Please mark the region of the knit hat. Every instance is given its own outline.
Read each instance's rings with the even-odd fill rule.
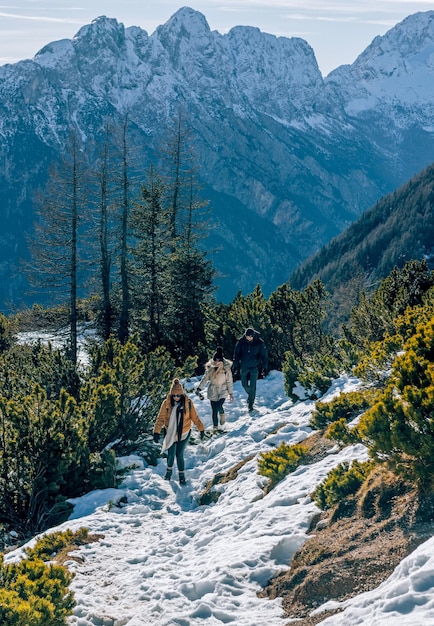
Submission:
[[[185,393],[181,384],[178,378],[175,378],[172,383],[172,385],[170,391],[170,395],[185,395]]]
[[[245,332],[245,335],[248,336],[254,336],[255,334],[255,330],[252,328],[247,328]]]
[[[220,346],[219,345],[216,349],[216,351],[213,357],[214,360],[217,361],[215,360],[223,361],[224,356],[223,353],[223,348]]]

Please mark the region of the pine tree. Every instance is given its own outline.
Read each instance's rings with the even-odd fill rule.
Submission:
[[[285,362],[285,354],[290,351],[292,355],[300,357],[295,336],[295,331],[298,321],[296,301],[296,293],[286,282],[275,290],[270,296],[268,302],[268,307],[271,324],[273,328],[273,332],[270,341],[270,350],[275,356],[276,364],[277,368]]]
[[[205,237],[206,225],[197,216],[204,207],[204,203],[196,198],[196,189],[192,171],[191,173],[188,203],[184,212],[186,219],[180,235],[176,240],[173,252],[170,257],[168,271],[169,275],[170,295],[168,302],[167,320],[168,332],[173,353],[176,357],[178,364],[182,362],[190,355],[196,353],[199,345],[204,343],[205,339],[204,329],[205,319],[203,305],[209,301],[215,288],[213,284],[214,271],[211,260],[207,258],[207,253],[199,248],[199,241]]]
[[[321,281],[317,279],[302,291],[293,290],[287,285],[282,285],[270,296],[268,304],[271,323],[274,331],[271,341],[277,356],[278,361],[282,362],[285,352],[290,351],[296,359],[307,360],[326,347],[327,343],[323,328],[324,321],[326,316],[327,300],[328,295]]]
[[[51,301],[56,295],[61,302],[67,295],[68,299],[69,357],[75,365],[77,359],[77,306],[79,283],[79,266],[83,260],[79,237],[79,222],[86,206],[84,196],[85,186],[85,170],[76,135],[72,135],[70,148],[61,164],[51,172],[47,187],[38,199],[37,216],[38,220],[35,224],[35,232],[30,242],[32,257],[31,264],[27,268],[29,279],[40,290],[42,286],[49,290]]]
[[[134,263],[132,268],[134,301],[132,316],[134,321],[134,326],[140,335],[142,344],[146,351],[151,351],[163,343],[165,332],[165,323],[164,314],[169,295],[168,267],[170,254],[169,241],[168,213],[161,204],[164,193],[164,186],[151,165],[148,173],[146,182],[141,188],[141,202],[134,204],[131,217],[132,231],[135,241],[135,245],[132,252]]]

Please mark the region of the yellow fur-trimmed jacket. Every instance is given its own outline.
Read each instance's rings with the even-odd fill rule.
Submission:
[[[192,428],[192,421],[201,433],[205,428],[197,413],[196,409],[191,399],[189,399],[185,394],[181,394],[184,396],[185,406],[183,421],[182,435],[184,435]],[[171,400],[171,394],[169,393],[162,403],[158,414],[156,420],[154,428],[154,433],[160,434],[163,427],[167,430],[173,406]]]

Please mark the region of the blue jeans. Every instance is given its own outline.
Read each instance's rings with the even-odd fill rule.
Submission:
[[[219,414],[223,414],[224,412],[223,405],[225,401],[225,398],[222,398],[217,401],[210,401],[212,409],[212,416],[213,426],[216,427],[218,426],[218,420]]]
[[[189,439],[191,430],[185,439],[174,443],[168,448],[167,453],[167,467],[172,468],[176,456],[178,471],[184,472],[184,451]]]
[[[241,382],[244,389],[248,395],[248,403],[250,409],[253,405],[256,395],[256,385],[258,377],[259,371],[257,367],[246,369],[241,369]]]

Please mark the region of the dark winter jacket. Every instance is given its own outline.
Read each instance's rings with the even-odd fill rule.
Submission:
[[[244,334],[237,342],[234,351],[234,370],[246,370],[255,368],[268,370],[268,353],[264,341],[260,338],[259,333],[255,332],[253,340],[249,341]]]

